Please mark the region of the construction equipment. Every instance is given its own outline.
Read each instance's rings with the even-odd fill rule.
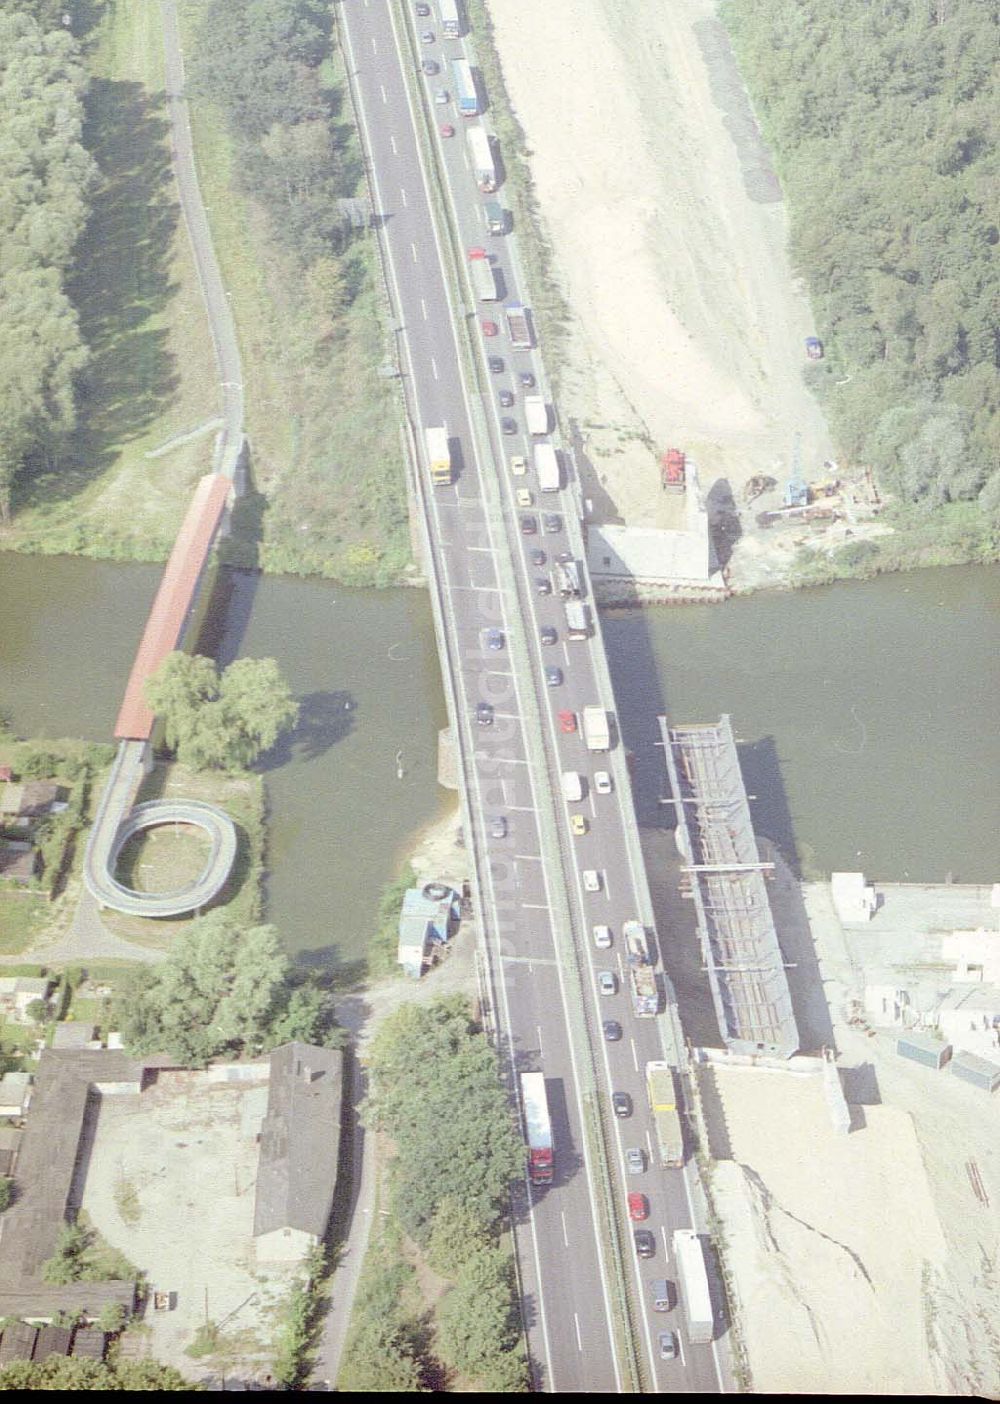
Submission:
[[[685,487],[686,473],[686,457],[683,452],[675,448],[669,448],[661,457],[660,463],[661,473],[661,490],[675,492],[683,492]]]

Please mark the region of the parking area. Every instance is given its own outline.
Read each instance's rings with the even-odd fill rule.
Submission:
[[[251,1082],[226,1082],[209,1072],[165,1071],[139,1096],[104,1097],[95,1116],[82,1207],[100,1233],[146,1275],[152,1293],[145,1318],[149,1356],[176,1367],[192,1380],[218,1379],[226,1375],[266,1381],[270,1366],[275,1307],[286,1293],[292,1270],[258,1272],[255,1261],[253,1223],[258,1154],[257,1137],[267,1101],[267,1062],[259,1065],[261,1077]],[[197,1360],[184,1353],[207,1320],[219,1328],[219,1349]],[[169,1309],[154,1309],[152,1291],[169,1293]]]

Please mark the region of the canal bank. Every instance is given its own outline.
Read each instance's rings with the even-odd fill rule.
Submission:
[[[655,715],[664,709],[676,720],[713,719],[726,710],[745,741],[743,761],[758,827],[807,877],[859,866],[878,881],[992,881],[999,757],[993,726],[1000,633],[1000,569],[971,567],[921,572],[791,594],[766,594],[712,606],[608,613],[605,630],[625,740],[636,754],[635,783],[641,821],[647,830],[669,826]],[[236,656],[275,656],[302,706],[300,726],[265,763],[269,824],[267,913],[294,952],[358,969],[374,926],[378,895],[413,850],[420,834],[454,803],[436,782],[438,728],[446,722],[429,606],[423,591],[355,591],[326,582],[222,571],[201,644],[224,665]],[[19,735],[107,740],[160,571],[158,567],[0,553],[2,704]]]

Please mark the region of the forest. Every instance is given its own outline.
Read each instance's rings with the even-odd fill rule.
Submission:
[[[0,326],[0,523],[8,521],[13,481],[32,455],[57,455],[59,441],[75,424],[75,380],[87,360],[77,315],[64,289],[76,242],[89,214],[88,196],[95,174],[94,164],[81,142],[86,78],[73,37],[59,25],[58,8],[51,3],[21,4],[0,0]]]
[[[997,260],[1000,114],[996,86],[1000,10],[978,0],[723,0],[721,11],[764,133],[775,159],[791,215],[792,259],[808,284],[826,359],[808,372],[825,405],[842,459],[871,467],[882,486],[919,519],[948,504],[967,504],[959,515],[970,559],[994,556],[1000,539],[1000,265]]]

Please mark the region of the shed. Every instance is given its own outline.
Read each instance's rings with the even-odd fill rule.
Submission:
[[[896,1051],[898,1055],[937,1070],[943,1067],[952,1056],[952,1047],[929,1035],[915,1032],[910,1032],[898,1038],[896,1044]]]
[[[39,1329],[33,1357],[35,1361],[42,1361],[52,1356],[67,1356],[70,1352],[72,1336],[72,1332],[70,1328],[52,1325],[46,1325]]]
[[[95,1327],[82,1327],[75,1330],[71,1352],[74,1357],[81,1357],[101,1361],[104,1357],[106,1337],[104,1332]]]
[[[7,782],[0,793],[0,815],[21,819],[42,817],[50,812],[52,806],[65,798],[64,790],[55,781],[39,780],[30,780],[19,783]]]
[[[0,1076],[0,1116],[18,1119],[26,1113],[30,1101],[33,1078],[30,1073],[22,1071],[9,1071]]]
[[[429,946],[446,944],[451,934],[456,894],[447,885],[431,883],[421,888],[410,888],[404,894],[398,924],[398,948],[397,959],[407,974],[419,979]]]
[[[19,841],[0,842],[0,879],[17,882],[26,885],[36,876],[40,854],[30,843]]]
[[[42,977],[4,976],[0,978],[0,1010],[19,1022],[25,1022],[26,1008],[36,999],[46,1000],[52,981]]]
[[[968,1052],[959,1051],[951,1061],[950,1070],[953,1075],[989,1093],[994,1092],[1000,1084],[1000,1066]]]
[[[15,1360],[32,1360],[38,1333],[37,1328],[19,1321],[5,1327],[0,1343],[0,1366]]]

